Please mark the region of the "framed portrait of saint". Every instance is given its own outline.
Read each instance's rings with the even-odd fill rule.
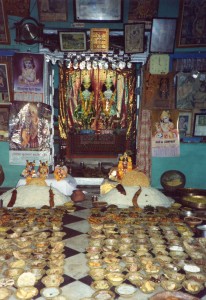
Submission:
[[[143,23],[138,23],[134,24],[125,24],[124,27],[125,46],[125,53],[131,54],[134,53],[143,53],[144,51],[144,36],[145,24]]]

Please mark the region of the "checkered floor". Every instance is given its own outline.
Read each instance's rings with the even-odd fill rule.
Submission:
[[[90,215],[90,210],[92,206],[91,195],[88,193],[85,201],[80,203],[76,207],[76,211],[69,214],[65,214],[63,221],[64,224],[63,229],[66,233],[64,239],[66,244],[65,251],[66,258],[65,259],[65,266],[64,283],[60,287],[62,291],[62,295],[68,300],[94,299],[90,298],[95,291],[90,287],[92,280],[88,273],[89,269],[87,265],[87,260],[85,256],[85,249],[88,244],[88,237],[89,225],[86,218]],[[137,294],[130,298],[130,300],[147,300],[151,295],[144,294],[139,291],[137,296]],[[40,290],[44,287],[42,283],[39,283],[36,287]],[[34,300],[43,300],[44,298],[40,297],[40,293]],[[206,300],[206,296],[203,297],[203,294],[201,294],[199,299]],[[11,296],[8,300],[16,300],[15,296]],[[115,299],[123,300],[126,298],[122,298],[117,296]],[[155,293],[159,291],[157,289]]]

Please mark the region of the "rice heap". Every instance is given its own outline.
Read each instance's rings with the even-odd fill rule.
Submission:
[[[15,190],[17,190],[17,195],[15,203],[13,207],[33,207],[40,208],[45,205],[49,206],[49,200],[50,198],[49,193],[50,187],[48,186],[42,186],[30,185],[26,185],[24,186],[20,186]],[[54,202],[55,206],[64,205],[65,202],[68,202],[68,197],[67,197],[55,188],[51,188],[54,195]],[[12,196],[12,193],[15,189],[12,189],[2,194],[0,197],[3,201],[3,206],[6,208]]]
[[[166,207],[170,207],[174,202],[174,200],[166,196],[161,192],[154,188],[150,187],[141,187],[141,192],[139,196],[138,195],[137,203],[140,208],[144,208],[145,206],[150,205],[154,207],[161,206]],[[135,194],[140,188],[140,186],[138,187],[134,187],[124,186],[125,192],[126,190],[126,195],[122,194],[115,188],[112,189],[108,192],[104,194],[99,196],[99,201],[103,201],[108,203],[106,204],[110,205],[113,204],[118,206],[121,208],[132,206],[133,206],[132,200]]]

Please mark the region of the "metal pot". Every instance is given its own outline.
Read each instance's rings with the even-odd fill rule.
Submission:
[[[206,225],[199,225],[196,227],[198,236],[202,237],[206,237]]]

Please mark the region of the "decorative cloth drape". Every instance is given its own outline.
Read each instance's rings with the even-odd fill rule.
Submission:
[[[141,171],[149,177],[147,178],[151,178],[151,122],[152,124],[151,117],[151,111],[146,109],[142,109],[140,110],[139,119],[138,139],[137,150],[137,156],[136,160],[137,162],[138,170]]]
[[[126,141],[125,150],[132,150],[134,153],[136,126],[136,105],[135,92],[136,76],[135,69],[114,70],[110,69],[106,70],[100,69],[82,70],[78,69],[68,68],[63,64],[60,68],[59,101],[59,129],[61,139],[67,139],[69,134],[82,129],[90,129],[96,132],[103,129],[105,134],[108,131],[118,134],[121,130],[126,132]],[[110,103],[103,94],[103,88],[109,81],[111,81],[113,86],[113,92]],[[82,104],[82,86],[86,83],[91,83],[91,88],[83,95],[87,97],[85,104]],[[104,121],[100,120],[104,115]]]

